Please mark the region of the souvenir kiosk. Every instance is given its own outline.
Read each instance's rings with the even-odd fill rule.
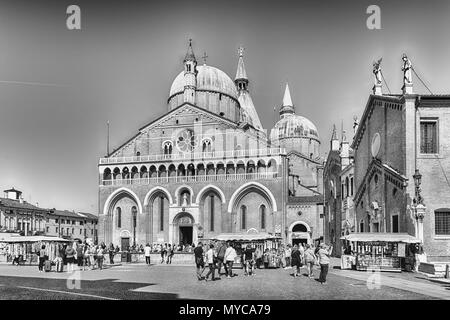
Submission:
[[[57,237],[45,236],[13,236],[0,240],[0,241],[6,254],[6,260],[8,263],[12,262],[15,256],[21,257],[19,263],[29,265],[38,263],[38,257],[37,253],[41,249],[42,245],[46,246],[45,250],[50,260],[54,260],[59,244],[68,244],[73,243],[73,241]]]
[[[404,270],[410,271],[414,269],[414,253],[418,251],[421,243],[420,240],[410,235],[402,233],[354,233],[341,237],[343,248],[344,253],[341,257],[341,268],[344,269],[368,270],[375,269],[382,271],[400,272]]]
[[[244,234],[224,233],[208,239],[214,241],[218,241],[231,242],[236,250],[237,256],[235,259],[234,264],[236,266],[241,266],[241,262],[242,244],[251,245],[255,248],[259,248],[263,253],[265,249],[273,250],[273,249],[277,250],[281,244],[281,238],[267,233],[250,233]]]

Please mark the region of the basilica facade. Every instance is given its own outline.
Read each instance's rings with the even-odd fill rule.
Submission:
[[[99,161],[99,221],[98,236],[100,241],[126,247],[135,243],[196,243],[202,239],[207,239],[222,233],[265,233],[275,235],[290,243],[303,242],[310,243],[323,235],[323,202],[322,189],[323,159],[320,155],[320,142],[316,126],[306,118],[296,114],[289,88],[286,84],[283,102],[279,108],[280,119],[270,131],[264,129],[250,95],[249,82],[244,64],[243,49],[239,51],[237,71],[234,82],[226,73],[215,67],[206,64],[198,65],[191,42],[182,65],[183,69],[175,78],[169,92],[167,113],[144,126],[124,144],[120,146]]]

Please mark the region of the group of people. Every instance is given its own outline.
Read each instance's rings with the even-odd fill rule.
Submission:
[[[200,241],[194,250],[197,280],[216,281],[215,270],[217,269],[219,278],[222,275],[221,270],[223,265],[227,279],[233,277],[232,269],[236,257],[240,254],[241,262],[245,276],[255,275],[255,270],[260,269],[263,264],[265,269],[271,266],[284,266],[285,269],[293,268],[293,275],[296,279],[300,274],[300,270],[305,265],[307,269],[307,275],[310,279],[314,279],[314,265],[320,266],[320,273],[318,281],[326,285],[326,281],[332,248],[322,243],[316,248],[309,244],[304,245],[302,244],[289,245],[275,249],[269,250],[267,247],[263,252],[260,247],[250,244],[246,244],[242,245],[229,242],[208,243],[205,247]],[[203,272],[208,267],[208,271],[204,277]]]
[[[51,261],[49,260],[49,256],[45,245],[42,245],[40,249],[37,253],[39,257],[39,261],[38,268],[39,272],[50,271],[52,266],[56,266],[56,272],[64,272],[64,265],[67,265],[67,272],[71,273],[76,270],[96,269],[103,270],[105,255],[109,253],[110,264],[114,264],[114,256],[117,252],[116,248],[111,244],[108,249],[104,243],[99,245],[84,243],[75,243],[71,244],[59,244],[55,253],[55,258]]]

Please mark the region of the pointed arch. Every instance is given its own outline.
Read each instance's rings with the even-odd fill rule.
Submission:
[[[108,215],[109,210],[113,201],[117,197],[121,195],[121,194],[125,194],[132,198],[137,204],[138,205],[139,213],[142,214],[143,210],[142,205],[136,193],[129,189],[124,187],[122,187],[115,190],[115,191],[110,194],[105,202],[103,212],[104,215]]]
[[[196,198],[196,202],[194,203],[199,204],[200,202],[202,197],[207,191],[212,190],[216,191],[220,196],[221,198],[222,204],[226,204],[226,200],[225,195],[221,189],[214,185],[210,184],[202,188],[198,193],[197,197]]]
[[[232,213],[234,207],[238,196],[244,193],[246,189],[254,187],[255,188],[261,191],[270,201],[270,203],[272,207],[273,212],[274,212],[278,211],[276,202],[275,198],[270,190],[265,186],[260,183],[252,181],[244,184],[241,186],[234,192],[229,201],[228,208],[228,213]]]
[[[173,199],[170,193],[166,188],[159,186],[152,188],[146,195],[144,199],[144,206],[146,206],[149,204],[149,200],[152,195],[159,191],[160,192],[164,193],[168,199],[170,204],[173,204]]]

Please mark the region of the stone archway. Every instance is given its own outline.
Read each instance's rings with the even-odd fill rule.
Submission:
[[[292,223],[288,229],[288,237],[287,242],[293,245],[296,244],[302,243],[303,244],[310,244],[312,243],[311,234],[311,229],[309,225],[303,221],[296,221]]]
[[[180,212],[174,217],[172,225],[171,240],[170,242],[175,245],[180,244],[188,244],[197,243],[198,235],[198,227],[193,217],[190,213],[186,212]]]

